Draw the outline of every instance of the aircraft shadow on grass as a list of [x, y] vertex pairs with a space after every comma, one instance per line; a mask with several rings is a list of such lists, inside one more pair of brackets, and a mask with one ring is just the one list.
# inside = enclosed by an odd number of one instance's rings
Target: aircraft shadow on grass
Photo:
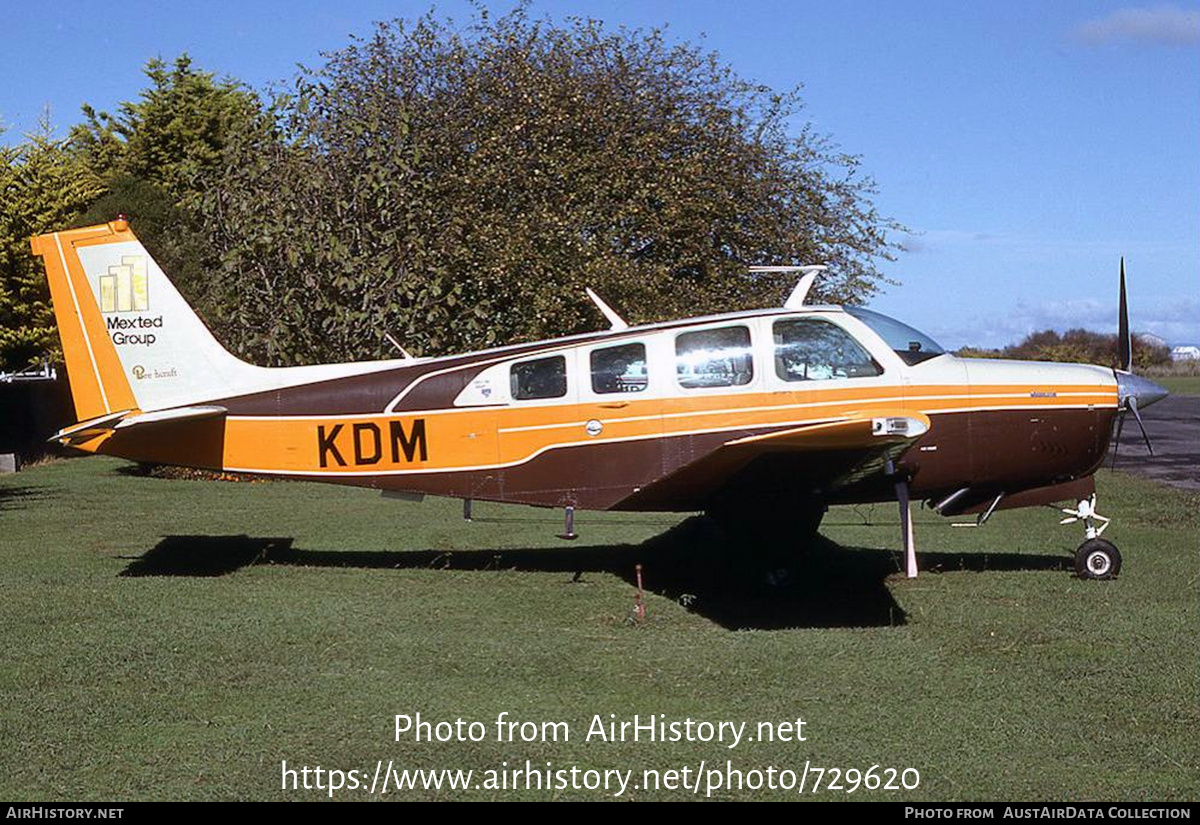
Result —
[[[324, 551], [295, 548], [293, 539], [238, 536], [169, 536], [129, 564], [121, 576], [221, 576], [255, 564], [372, 569], [443, 569], [459, 571], [518, 571], [563, 573], [568, 581], [579, 581], [589, 573], [610, 573], [636, 585], [635, 564], [642, 564], [645, 589], [678, 602], [691, 611], [729, 629], [760, 629], [900, 626], [907, 618], [887, 587], [886, 578], [901, 571], [901, 560], [897, 552], [870, 548], [844, 548], [821, 536], [802, 548], [778, 548], [768, 554], [732, 553], [718, 531], [703, 517], [693, 517], [638, 545], [584, 546], [498, 550]], [[1045, 571], [1070, 569], [1070, 560], [1059, 556], [967, 553], [924, 553], [921, 558], [924, 571]]]
[[5, 486], [0, 488], [0, 511], [21, 508], [28, 502], [32, 502], [45, 498], [47, 491], [43, 488], [27, 486]]

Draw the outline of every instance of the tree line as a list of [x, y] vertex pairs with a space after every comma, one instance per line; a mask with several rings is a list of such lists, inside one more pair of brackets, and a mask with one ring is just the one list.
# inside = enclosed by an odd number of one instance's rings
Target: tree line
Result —
[[282, 85], [259, 90], [195, 67], [187, 55], [147, 63], [145, 89], [110, 113], [83, 106], [82, 117], [61, 140], [48, 123], [0, 153], [0, 369], [17, 369], [58, 352], [46, 281], [27, 244], [32, 234], [128, 215], [139, 237], [225, 345], [249, 361], [272, 366], [388, 356], [390, 333], [413, 353], [428, 355], [595, 329], [600, 320], [582, 292], [591, 285], [633, 322], [780, 304], [793, 284], [790, 276], [748, 273], [750, 264], [827, 262], [832, 268], [814, 289], [818, 300], [861, 303], [884, 281], [876, 265], [898, 248], [888, 233], [900, 227], [873, 206], [874, 185], [853, 157], [796, 120], [803, 107], [799, 89], [779, 92], [743, 79], [715, 54], [686, 43], [671, 43], [661, 30], [611, 30], [595, 19], [542, 20], [520, 8], [496, 19], [480, 11], [465, 29], [434, 15], [382, 23]]
[[[1072, 329], [1062, 333], [1052, 330], [1046, 330], [1030, 333], [1020, 342], [998, 349], [962, 348], [957, 354], [966, 357], [999, 358], [1093, 364], [1120, 367], [1118, 336], [1114, 334], [1104, 334], [1082, 329]], [[1133, 366], [1135, 371], [1142, 371], [1171, 364], [1170, 349], [1134, 333], [1132, 337]]]

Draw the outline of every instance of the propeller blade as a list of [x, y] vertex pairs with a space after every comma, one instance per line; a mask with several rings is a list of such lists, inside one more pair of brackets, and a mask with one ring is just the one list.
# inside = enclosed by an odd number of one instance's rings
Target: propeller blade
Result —
[[1124, 259], [1122, 255], [1120, 265], [1119, 327], [1118, 337], [1119, 357], [1119, 369], [1128, 372], [1132, 370], [1132, 345], [1129, 322], [1126, 287], [1126, 281]]
[[1150, 455], [1154, 455], [1151, 443], [1145, 428], [1138, 408], [1136, 396], [1131, 396], [1128, 401], [1129, 408], [1133, 413], [1140, 429]]

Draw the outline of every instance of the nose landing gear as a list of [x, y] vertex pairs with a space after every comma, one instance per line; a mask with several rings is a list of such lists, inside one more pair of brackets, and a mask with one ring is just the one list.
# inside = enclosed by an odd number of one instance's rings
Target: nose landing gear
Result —
[[1060, 524], [1068, 524], [1082, 521], [1085, 527], [1086, 538], [1075, 553], [1075, 572], [1080, 578], [1101, 579], [1115, 578], [1120, 572], [1122, 560], [1117, 547], [1110, 542], [1100, 537], [1111, 521], [1096, 512], [1096, 497], [1094, 493], [1089, 499], [1080, 500], [1076, 508], [1062, 510], [1068, 517], [1061, 519]]

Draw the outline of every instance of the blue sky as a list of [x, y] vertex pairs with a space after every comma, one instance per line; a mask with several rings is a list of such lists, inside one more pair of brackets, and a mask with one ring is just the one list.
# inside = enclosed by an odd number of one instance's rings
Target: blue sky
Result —
[[[633, 27], [668, 24], [672, 37], [703, 41], [746, 77], [780, 88], [804, 84], [805, 118], [854, 155], [879, 184], [878, 208], [913, 230], [906, 251], [880, 268], [902, 285], [889, 287], [872, 305], [920, 326], [947, 345], [1002, 345], [1035, 329], [1080, 326], [1115, 332], [1118, 259], [1126, 255], [1134, 330], [1157, 333], [1172, 343], [1200, 343], [1200, 3], [1011, 0], [1007, 2], [851, 0], [841, 2], [666, 0], [541, 0], [532, 6], [534, 15], [585, 15]], [[413, 16], [430, 8], [428, 2], [316, 2], [88, 3], [61, 0], [50, 6], [22, 3], [7, 9], [0, 63], [0, 116], [11, 142], [31, 128], [46, 105], [60, 129], [77, 120], [81, 102], [105, 109], [136, 95], [145, 82], [140, 70], [148, 58], [190, 52], [198, 66], [260, 86], [292, 76], [297, 63], [316, 64], [321, 51], [340, 48], [352, 33], [366, 34], [374, 20]], [[439, 11], [463, 21], [471, 7], [457, 0], [436, 5]], [[512, 3], [492, 2], [493, 13], [505, 11]]]

